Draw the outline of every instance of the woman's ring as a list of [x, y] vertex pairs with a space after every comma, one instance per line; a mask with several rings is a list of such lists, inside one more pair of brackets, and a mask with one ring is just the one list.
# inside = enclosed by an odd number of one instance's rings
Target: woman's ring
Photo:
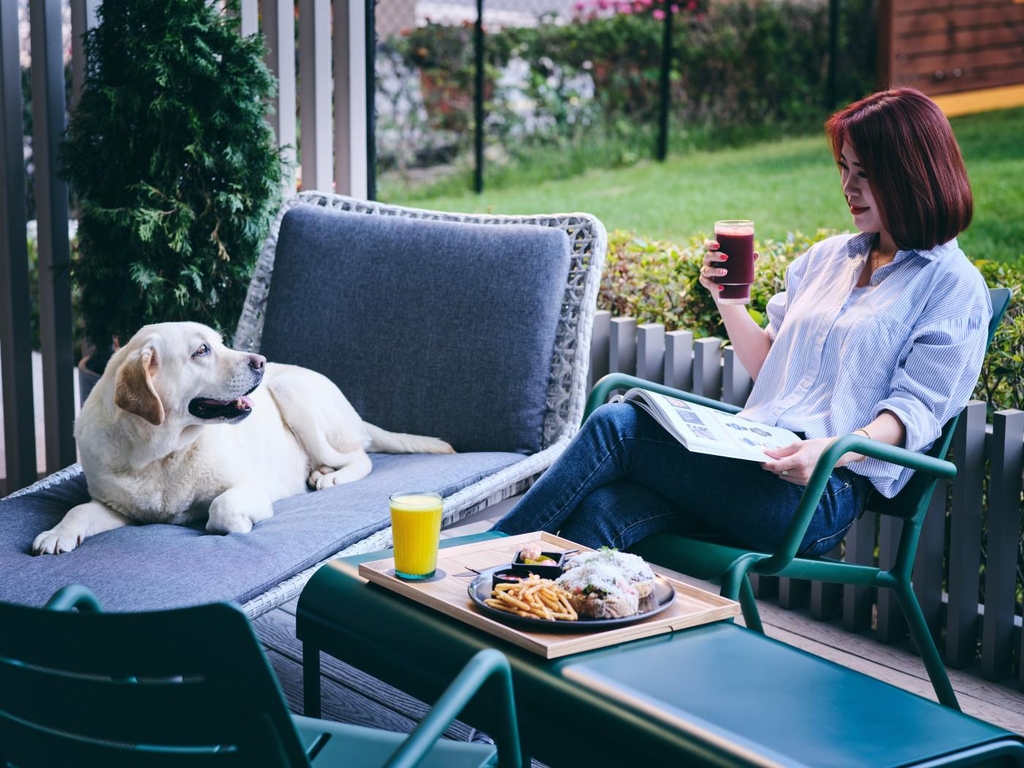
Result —
[[700, 270], [700, 274], [704, 277], [707, 277], [707, 264], [703, 264]]
[[780, 474], [783, 476], [788, 476], [789, 474], [788, 470], [782, 470]]

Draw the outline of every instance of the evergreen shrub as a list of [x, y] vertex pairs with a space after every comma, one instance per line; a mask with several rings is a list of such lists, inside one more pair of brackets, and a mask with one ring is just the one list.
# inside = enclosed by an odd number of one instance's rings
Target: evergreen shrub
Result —
[[205, 323], [230, 335], [240, 314], [250, 275], [282, 190], [282, 159], [264, 114], [276, 84], [263, 62], [264, 46], [261, 36], [239, 37], [236, 0], [227, 0], [227, 13], [205, 0], [105, 0], [98, 8], [99, 24], [85, 35], [86, 73], [81, 99], [71, 116], [62, 149], [62, 166], [71, 187], [79, 226], [77, 251], [72, 260], [72, 280], [81, 291], [79, 308], [85, 336], [94, 343], [102, 366], [112, 344], [126, 340], [141, 326], [151, 322], [189, 320]]

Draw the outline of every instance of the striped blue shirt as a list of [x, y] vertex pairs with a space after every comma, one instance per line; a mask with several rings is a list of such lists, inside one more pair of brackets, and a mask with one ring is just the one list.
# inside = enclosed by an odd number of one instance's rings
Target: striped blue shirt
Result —
[[[782, 426], [814, 438], [835, 437], [866, 425], [885, 409], [898, 416], [906, 430], [905, 448], [924, 452], [939, 435], [942, 425], [966, 404], [977, 382], [986, 347], [987, 328], [992, 312], [989, 293], [982, 277], [953, 240], [928, 251], [900, 250], [892, 262], [875, 271], [868, 286], [855, 286], [870, 253], [873, 234], [838, 235], [818, 243], [792, 262], [786, 273], [785, 290], [771, 298], [767, 308], [770, 348], [742, 415], [757, 421]], [[869, 478], [878, 491], [890, 498], [905, 485], [913, 471], [871, 458], [848, 465], [849, 469]]]

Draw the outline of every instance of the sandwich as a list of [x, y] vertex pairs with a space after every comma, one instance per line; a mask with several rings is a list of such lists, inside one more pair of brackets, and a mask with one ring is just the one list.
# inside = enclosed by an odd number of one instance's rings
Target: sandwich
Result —
[[640, 597], [637, 589], [630, 584], [628, 579], [610, 561], [592, 560], [578, 566], [567, 569], [556, 581], [556, 585], [568, 593], [568, 600], [581, 619], [605, 619], [624, 618], [638, 613]]
[[646, 598], [653, 593], [655, 585], [655, 575], [647, 563], [639, 556], [623, 552], [613, 548], [603, 547], [599, 550], [581, 553], [569, 560], [565, 567], [567, 573], [573, 569], [600, 564], [613, 570], [638, 592], [640, 599]]

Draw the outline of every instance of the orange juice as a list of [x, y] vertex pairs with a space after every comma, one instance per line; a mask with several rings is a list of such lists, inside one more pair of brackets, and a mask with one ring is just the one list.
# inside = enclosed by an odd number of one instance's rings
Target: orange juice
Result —
[[390, 509], [394, 547], [395, 570], [397, 577], [409, 579], [427, 579], [435, 574], [442, 513], [442, 500], [438, 494], [428, 492], [394, 493], [390, 498]]

